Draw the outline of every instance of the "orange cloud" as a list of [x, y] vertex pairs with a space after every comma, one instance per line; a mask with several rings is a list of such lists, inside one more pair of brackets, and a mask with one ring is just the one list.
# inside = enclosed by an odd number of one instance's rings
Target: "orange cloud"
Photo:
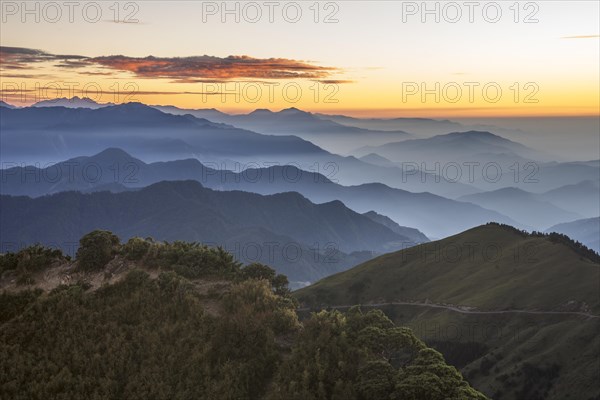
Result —
[[200, 56], [169, 58], [162, 58], [150, 56], [143, 58], [136, 58], [119, 55], [117, 56], [97, 57], [90, 60], [104, 67], [133, 73], [139, 78], [161, 78], [172, 79], [178, 82], [187, 83], [191, 82], [224, 81], [236, 79], [318, 79], [327, 77], [337, 69], [315, 65], [300, 61], [280, 58], [260, 59], [247, 56], [230, 56], [223, 58], [204, 55]]
[[89, 57], [78, 55], [56, 55], [39, 50], [13, 47], [0, 47], [0, 60], [3, 69], [24, 69], [31, 68], [34, 64], [44, 62], [53, 62], [55, 67], [62, 69], [74, 70], [92, 67], [101, 68], [105, 71], [91, 72], [85, 72], [89, 74], [104, 74], [107, 69], [132, 73], [139, 78], [157, 78], [170, 79], [179, 83], [214, 82], [224, 82], [235, 79], [308, 79], [319, 80], [328, 78], [334, 73], [340, 71], [336, 68], [320, 66], [308, 62], [281, 58], [260, 59], [248, 56], [229, 56], [224, 58], [205, 55], [201, 56], [177, 57], [158, 57], [150, 56], [142, 58], [122, 55], [94, 57]]

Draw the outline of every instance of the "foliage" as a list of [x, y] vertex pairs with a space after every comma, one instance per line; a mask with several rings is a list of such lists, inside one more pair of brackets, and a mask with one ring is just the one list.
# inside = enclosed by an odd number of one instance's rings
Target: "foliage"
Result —
[[442, 355], [434, 349], [428, 348], [424, 348], [419, 351], [417, 356], [411, 364], [401, 369], [392, 399], [421, 400], [442, 400], [453, 399], [457, 400], [468, 399], [485, 399], [485, 397], [470, 387], [463, 379], [461, 375], [454, 367], [446, 365]]
[[270, 399], [318, 399], [363, 400], [396, 399], [486, 399], [483, 395], [471, 388], [454, 367], [446, 365], [441, 354], [429, 348], [406, 328], [396, 327], [379, 309], [364, 313], [356, 306], [345, 315], [337, 311], [320, 311], [305, 322], [304, 329], [298, 338], [291, 355], [283, 364], [276, 377]]
[[[345, 315], [337, 311], [314, 314], [302, 325], [296, 314], [297, 303], [287, 290], [287, 278], [265, 265], [253, 264], [243, 268], [225, 251], [192, 243], [157, 243], [149, 239], [134, 238], [123, 245], [108, 231], [95, 231], [82, 238], [78, 261], [84, 271], [96, 271], [115, 257], [137, 262], [138, 268], [131, 270], [115, 283], [91, 291], [87, 284], [61, 285], [44, 294], [41, 290], [0, 293], [0, 398], [21, 399], [113, 399], [117, 398], [140, 399], [308, 400], [312, 399], [351, 400], [391, 399], [406, 395], [413, 399], [430, 398], [442, 390], [465, 399], [482, 399], [437, 352], [432, 352], [406, 328], [397, 327], [380, 311], [363, 312], [355, 307]], [[201, 279], [213, 282], [227, 281], [222, 292], [209, 294], [197, 289]], [[3, 265], [17, 266], [24, 259], [11, 254], [0, 259]], [[160, 268], [158, 276], [152, 280], [143, 268]], [[414, 386], [422, 382], [435, 384], [431, 390]], [[33, 254], [46, 254], [45, 250], [36, 249]], [[40, 268], [50, 266], [45, 258]]]
[[6, 271], [14, 271], [17, 277], [17, 282], [24, 284], [32, 283], [32, 274], [43, 270], [54, 264], [58, 264], [66, 262], [69, 258], [63, 254], [60, 250], [47, 247], [36, 244], [22, 249], [16, 253], [8, 253], [0, 255], [0, 276]]
[[252, 263], [241, 270], [242, 279], [263, 279], [268, 281], [271, 285], [275, 293], [282, 296], [286, 296], [290, 294], [290, 292], [288, 288], [289, 282], [286, 276], [281, 274], [276, 274], [275, 270], [263, 264], [257, 263]]
[[89, 293], [78, 286], [63, 286], [36, 300], [29, 294], [3, 294], [2, 309], [7, 305], [22, 310], [17, 318], [10, 318], [16, 312], [10, 312], [0, 328], [0, 398], [23, 399], [41, 398], [136, 399], [255, 399], [263, 393], [281, 355], [274, 339], [278, 333], [289, 333], [298, 326], [295, 314], [285, 307], [266, 282], [251, 280], [234, 285], [224, 302], [227, 310], [218, 318], [204, 312], [201, 298], [190, 283], [173, 273], [163, 273], [153, 281], [144, 271], [131, 271], [121, 282]]
[[152, 242], [138, 237], [133, 237], [126, 242], [122, 247], [122, 252], [126, 258], [133, 261], [137, 261], [141, 260], [145, 256], [146, 256], [152, 245]]
[[145, 257], [145, 264], [152, 267], [158, 267], [166, 269], [171, 269], [180, 275], [189, 279], [196, 279], [201, 277], [216, 276], [233, 278], [239, 274], [241, 264], [235, 260], [233, 256], [219, 247], [215, 248], [204, 245], [194, 242], [191, 243], [179, 241], [172, 242], [153, 243]]
[[79, 267], [83, 270], [92, 271], [100, 270], [113, 258], [117, 251], [120, 243], [119, 238], [115, 235], [108, 231], [99, 230], [95, 230], [83, 236], [79, 241], [80, 245], [76, 255]]
[[514, 232], [524, 237], [535, 237], [546, 238], [553, 243], [560, 243], [565, 245], [580, 255], [596, 263], [600, 262], [600, 255], [594, 250], [589, 248], [582, 243], [571, 238], [567, 235], [555, 232], [546, 233], [542, 232], [534, 231], [530, 233], [524, 230], [520, 230], [509, 225], [493, 222], [491, 222], [486, 225], [497, 226], [509, 231]]

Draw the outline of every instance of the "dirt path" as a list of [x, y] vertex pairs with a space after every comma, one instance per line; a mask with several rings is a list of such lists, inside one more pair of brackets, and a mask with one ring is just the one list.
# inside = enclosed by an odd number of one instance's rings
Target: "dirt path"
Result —
[[[389, 302], [383, 303], [360, 304], [361, 307], [380, 307], [394, 305], [404, 305], [444, 309], [465, 314], [487, 314], [491, 315], [496, 314], [508, 314], [515, 313], [541, 315], [566, 315], [583, 316], [589, 318], [600, 318], [600, 316], [583, 312], [553, 311], [541, 311], [519, 310], [484, 311], [472, 310], [465, 307], [446, 305], [431, 303], [409, 302]], [[331, 309], [346, 309], [356, 306], [354, 305], [340, 305], [336, 306], [327, 306]], [[298, 311], [310, 311], [310, 308], [299, 308]]]

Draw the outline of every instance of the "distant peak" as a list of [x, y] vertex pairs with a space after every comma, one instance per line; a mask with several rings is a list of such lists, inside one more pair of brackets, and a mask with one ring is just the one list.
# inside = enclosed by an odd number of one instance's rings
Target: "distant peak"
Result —
[[181, 194], [189, 194], [200, 191], [206, 188], [199, 182], [195, 180], [165, 181], [161, 181], [148, 186], [141, 190], [147, 191], [151, 191], [155, 190], [160, 191], [175, 191]]
[[96, 156], [105, 155], [124, 155], [130, 157], [131, 157], [131, 155], [125, 151], [119, 148], [114, 147], [110, 147], [96, 154]]
[[280, 111], [280, 113], [285, 113], [289, 114], [296, 113], [307, 114], [307, 112], [301, 110], [295, 107], [289, 107], [291, 108], [287, 108]]
[[391, 163], [392, 162], [388, 159], [376, 153], [370, 153], [362, 157], [359, 158], [362, 160], [375, 159], [377, 160], [386, 161]]
[[127, 103], [117, 104], [109, 106], [104, 108], [104, 110], [114, 110], [135, 111], [144, 111], [149, 113], [162, 114], [164, 113], [157, 109], [140, 102], [129, 102]]
[[70, 98], [66, 97], [45, 100], [38, 102], [41, 103], [63, 103], [68, 102], [72, 103], [83, 102], [95, 104], [100, 104], [88, 97], [81, 97], [75, 96]]
[[334, 200], [324, 203], [322, 203], [321, 206], [337, 208], [346, 208], [345, 204], [342, 201], [338, 200]]
[[491, 137], [503, 139], [502, 137], [487, 131], [483, 131], [469, 130], [471, 131], [455, 132], [449, 133], [444, 135], [449, 137], [453, 136], [470, 137]]
[[250, 113], [250, 115], [265, 114], [272, 114], [273, 112], [271, 110], [267, 109], [257, 109]]
[[126, 102], [128, 103], [123, 103], [117, 106], [125, 107], [129, 107], [144, 108], [152, 108], [148, 106], [147, 105], [140, 102]]
[[108, 163], [117, 162], [142, 162], [135, 158], [125, 151], [119, 148], [112, 147], [104, 150], [96, 154], [89, 157], [91, 159], [98, 162], [110, 162]]
[[11, 109], [15, 108], [17, 107], [13, 105], [8, 103], [1, 100], [0, 101], [0, 105], [1, 107], [5, 107]]
[[368, 216], [380, 216], [382, 215], [373, 210], [366, 212], [361, 215]]

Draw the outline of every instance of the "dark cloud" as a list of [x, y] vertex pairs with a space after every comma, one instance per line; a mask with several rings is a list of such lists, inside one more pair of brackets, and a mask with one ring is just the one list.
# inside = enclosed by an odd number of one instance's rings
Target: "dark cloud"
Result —
[[52, 75], [42, 74], [37, 74], [15, 73], [2, 73], [1, 76], [3, 78], [25, 79], [56, 79], [56, 76]]
[[[241, 79], [260, 80], [302, 79], [325, 80], [340, 70], [335, 68], [320, 66], [309, 62], [280, 58], [259, 59], [248, 56], [229, 56], [224, 58], [211, 56], [170, 57], [168, 58], [151, 56], [140, 58], [121, 55], [96, 57], [89, 57], [77, 55], [55, 55], [39, 50], [11, 47], [0, 47], [0, 60], [3, 69], [24, 69], [42, 62], [54, 62], [56, 67], [67, 69], [76, 69], [94, 67], [108, 68], [117, 71], [129, 72], [138, 78], [167, 79], [180, 83], [194, 83], [198, 82], [211, 83], [224, 82]], [[339, 83], [344, 81], [335, 81]]]
[[340, 80], [330, 79], [327, 79], [323, 80], [318, 80], [319, 83], [333, 85], [342, 84], [353, 83], [356, 81], [350, 80]]
[[78, 71], [77, 73], [81, 75], [94, 76], [110, 76], [114, 74], [113, 72], [92, 71]]
[[45, 62], [61, 62], [66, 64], [73, 63], [82, 63], [88, 57], [76, 55], [55, 55], [40, 50], [14, 47], [10, 47], [0, 46], [0, 64], [2, 69], [25, 69], [29, 68], [34, 64]]
[[[220, 95], [218, 96], [227, 95], [235, 96], [235, 93], [219, 92], [187, 91], [142, 91], [136, 90], [131, 92], [123, 93], [121, 94], [129, 94], [135, 96], [140, 95], [140, 96], [163, 95]], [[41, 89], [0, 89], [0, 97], [21, 97], [25, 93], [40, 93]], [[98, 91], [93, 91], [93, 95], [115, 95], [115, 91], [105, 91], [102, 90]]]

